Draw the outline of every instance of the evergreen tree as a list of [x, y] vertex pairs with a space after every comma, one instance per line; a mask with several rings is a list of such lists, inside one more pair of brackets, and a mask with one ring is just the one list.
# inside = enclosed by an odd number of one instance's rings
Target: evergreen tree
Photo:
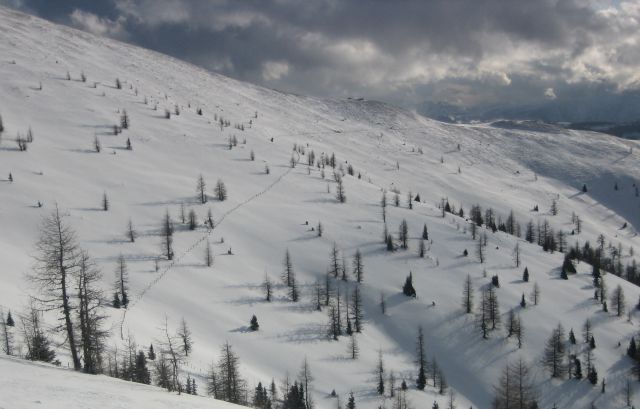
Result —
[[355, 286], [353, 293], [353, 300], [351, 308], [352, 310], [352, 317], [354, 322], [355, 330], [358, 334], [362, 331], [363, 327], [363, 314], [362, 299], [359, 286]]
[[418, 369], [418, 375], [416, 381], [416, 385], [419, 390], [424, 390], [427, 380], [425, 371], [426, 365], [425, 344], [423, 330], [421, 326], [418, 326], [418, 332], [416, 346]]
[[9, 310], [7, 315], [6, 322], [7, 326], [12, 327], [16, 326], [15, 325], [15, 322], [13, 318], [10, 310]]
[[214, 256], [208, 239], [206, 240], [205, 255], [205, 263], [207, 267], [211, 267], [213, 265], [214, 261]]
[[575, 336], [573, 329], [574, 328], [571, 328], [569, 334], [569, 341], [572, 345], [576, 345], [577, 342]]
[[143, 351], [139, 351], [136, 357], [135, 366], [135, 373], [134, 382], [146, 384], [151, 384], [151, 377], [149, 369], [147, 367], [147, 359]]
[[295, 273], [293, 266], [291, 257], [290, 253], [288, 249], [286, 249], [284, 261], [284, 270], [282, 276], [283, 283], [289, 287], [293, 285]]
[[420, 239], [419, 244], [418, 254], [420, 258], [424, 258], [426, 254], [426, 248], [424, 239]]
[[522, 308], [526, 308], [526, 302], [524, 293], [523, 293], [521, 298], [520, 305]]
[[292, 302], [298, 302], [299, 300], [299, 293], [298, 286], [296, 281], [295, 276], [292, 276], [291, 284], [288, 291], [289, 293], [289, 297]]
[[378, 361], [376, 369], [377, 386], [376, 387], [377, 393], [380, 395], [384, 395], [385, 390], [384, 381], [384, 364], [383, 360], [382, 353], [380, 350], [378, 356]]
[[582, 379], [583, 376], [581, 366], [581, 362], [579, 358], [577, 358], [574, 354], [573, 359], [573, 377], [578, 380]]
[[472, 281], [470, 275], [468, 274], [465, 280], [463, 290], [463, 295], [462, 299], [463, 309], [466, 314], [470, 314], [473, 309], [473, 300], [474, 298]]
[[40, 323], [40, 311], [37, 310], [33, 304], [31, 304], [26, 315], [22, 320], [24, 340], [26, 345], [27, 351], [25, 355], [26, 359], [34, 361], [53, 362], [56, 356], [54, 351], [51, 346], [51, 342], [45, 332], [44, 332]]
[[598, 376], [597, 371], [595, 367], [591, 367], [591, 368], [589, 371], [587, 376], [589, 381], [592, 385], [597, 385], [598, 381]]
[[592, 325], [591, 320], [587, 318], [584, 323], [583, 325], [582, 332], [584, 343], [589, 343], [592, 337]]
[[527, 267], [525, 267], [523, 274], [523, 280], [524, 282], [528, 282], [529, 280], [529, 272]]
[[329, 304], [328, 317], [329, 317], [328, 334], [329, 338], [337, 341], [339, 336], [341, 335], [341, 330], [339, 320], [339, 315], [337, 307], [334, 303]]
[[356, 408], [354, 394], [353, 396], [353, 392], [350, 392], [347, 405], [347, 409], [354, 409]]
[[126, 111], [127, 110], [123, 110], [121, 114], [120, 121], [120, 127], [123, 129], [128, 129], [130, 124], [129, 117]]
[[412, 273], [410, 272], [406, 279], [402, 290], [404, 295], [411, 297], [416, 298], [417, 295], [412, 283]]
[[148, 350], [147, 357], [150, 360], [154, 360], [156, 359], [156, 355], [154, 349], [153, 344], [150, 344], [150, 346]]
[[112, 302], [112, 307], [117, 309], [121, 308], [121, 301], [119, 295], [117, 291], [115, 291], [114, 294]]
[[259, 328], [259, 324], [256, 316], [254, 315], [253, 315], [250, 321], [250, 327], [251, 331], [257, 331]]
[[408, 249], [408, 225], [405, 219], [403, 219], [400, 225], [399, 230], [398, 240], [399, 240], [401, 248], [404, 249]]
[[[0, 340], [2, 344], [1, 350], [7, 355], [13, 355], [13, 349], [14, 345], [13, 338], [13, 334], [11, 330], [12, 325], [9, 326], [8, 319], [5, 319], [4, 313], [0, 307]], [[9, 318], [11, 317], [10, 312], [9, 313]]]
[[129, 240], [129, 241], [133, 243], [137, 237], [137, 233], [135, 229], [131, 220], [131, 218], [128, 222], [127, 227], [127, 237]]
[[191, 379], [190, 375], [187, 375], [187, 380], [186, 378], [184, 389], [185, 393], [190, 395], [192, 394], [191, 383]]
[[293, 385], [285, 390], [285, 395], [282, 407], [282, 409], [305, 409], [306, 407], [304, 396], [304, 392], [301, 385], [297, 385], [299, 384], [296, 380]]
[[561, 278], [568, 279], [565, 277], [569, 274], [576, 274], [576, 270], [570, 257], [567, 254], [564, 259], [562, 267], [562, 271], [563, 277]]
[[171, 377], [170, 373], [171, 369], [168, 360], [164, 354], [160, 354], [157, 360], [154, 362], [155, 372], [156, 385], [170, 391], [174, 390], [170, 379]]
[[514, 308], [510, 309], [508, 314], [507, 329], [507, 337], [511, 337], [515, 332], [517, 324], [516, 323], [516, 315], [514, 309], [512, 309]]
[[636, 344], [635, 339], [633, 336], [630, 341], [629, 346], [627, 350], [627, 355], [633, 359], [637, 359], [637, 348]]
[[364, 271], [364, 267], [361, 253], [359, 249], [357, 249], [354, 256], [353, 263], [353, 274], [355, 275], [357, 283], [361, 283], [363, 280]]
[[102, 202], [102, 210], [104, 211], [108, 211], [110, 206], [110, 203], [106, 193], [103, 193]]
[[393, 238], [391, 234], [388, 234], [386, 238], [386, 247], [387, 251], [393, 251], [395, 250], [395, 246], [393, 240]]
[[198, 198], [201, 204], [203, 204], [207, 202], [206, 188], [206, 184], [204, 178], [202, 174], [200, 174], [198, 178], [197, 183], [196, 191], [198, 195]]
[[342, 281], [348, 281], [348, 269], [346, 261], [346, 259], [343, 255], [342, 260], [342, 265], [341, 269], [342, 277], [341, 276]]
[[162, 248], [163, 254], [168, 260], [172, 260], [174, 255], [172, 246], [173, 242], [173, 237], [174, 229], [173, 222], [167, 210], [163, 219], [162, 226], [161, 225]]
[[198, 222], [197, 221], [197, 216], [194, 209], [190, 209], [188, 216], [188, 221], [189, 229], [191, 230], [195, 230], [197, 227]]
[[422, 239], [427, 240], [429, 240], [428, 230], [427, 227], [426, 222], [423, 227], [422, 235]]
[[491, 330], [495, 330], [499, 328], [500, 323], [501, 322], [497, 294], [491, 285], [486, 291], [487, 295], [488, 306], [488, 317], [491, 324]]
[[253, 400], [253, 407], [260, 409], [271, 409], [271, 403], [269, 399], [268, 394], [266, 387], [263, 387], [261, 382], [259, 382], [255, 390]]
[[216, 196], [219, 201], [224, 201], [226, 200], [228, 196], [226, 187], [223, 181], [219, 179], [216, 184], [215, 188], [215, 192]]
[[339, 203], [345, 203], [346, 201], [346, 195], [344, 185], [342, 178], [343, 177], [337, 177], [336, 180], [337, 185], [336, 186], [336, 199], [337, 199]]
[[386, 213], [387, 201], [387, 197], [386, 190], [383, 190], [382, 193], [381, 201], [380, 201], [382, 217], [382, 221], [385, 222], [386, 222]]

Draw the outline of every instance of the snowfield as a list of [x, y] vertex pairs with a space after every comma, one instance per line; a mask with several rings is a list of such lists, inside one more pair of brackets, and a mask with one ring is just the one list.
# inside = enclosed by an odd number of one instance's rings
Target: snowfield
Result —
[[[306, 356], [314, 376], [313, 397], [317, 408], [336, 408], [334, 389], [343, 401], [353, 391], [358, 408], [392, 407], [393, 400], [376, 395], [374, 369], [381, 350], [386, 368], [410, 386], [408, 397], [413, 408], [446, 407], [447, 398], [432, 387], [416, 391], [415, 341], [418, 326], [424, 327], [428, 359], [435, 357], [455, 395], [457, 408], [490, 408], [494, 386], [505, 365], [521, 357], [533, 365], [541, 408], [623, 407], [632, 361], [625, 353], [630, 338], [637, 334], [639, 288], [609, 273], [605, 278], [610, 294], [618, 284], [624, 289], [631, 320], [603, 311], [594, 294], [590, 265], [578, 263], [578, 273], [566, 281], [559, 278], [563, 257], [505, 233], [487, 231], [486, 263], [479, 263], [467, 220], [438, 210], [442, 197], [467, 213], [474, 203], [494, 210], [504, 220], [512, 209], [520, 225], [547, 219], [554, 229], [572, 232], [572, 212], [582, 218], [582, 233], [567, 236], [568, 245], [589, 240], [595, 247], [599, 233], [615, 246], [622, 245], [624, 264], [631, 262], [630, 247], [639, 248], [640, 202], [633, 185], [640, 180], [639, 142], [597, 133], [492, 124], [456, 125], [441, 123], [374, 101], [326, 100], [288, 94], [229, 79], [166, 56], [57, 25], [0, 7], [0, 111], [5, 127], [0, 146], [0, 306], [19, 315], [35, 290], [23, 275], [31, 271], [40, 222], [57, 204], [103, 273], [103, 289], [111, 298], [117, 258], [122, 253], [129, 267], [131, 305], [127, 310], [107, 308], [112, 335], [109, 346], [119, 345], [129, 333], [144, 350], [161, 336], [159, 328], [166, 316], [172, 329], [185, 317], [193, 332], [194, 347], [182, 374], [194, 376], [203, 395], [209, 366], [218, 360], [220, 346], [227, 340], [239, 355], [241, 370], [251, 392], [256, 385], [295, 376]], [[176, 396], [160, 389], [9, 358], [0, 358], [0, 408], [113, 407], [232, 407], [205, 397]], [[347, 335], [334, 342], [327, 338], [328, 311], [316, 312], [312, 303], [313, 284], [326, 276], [334, 241], [349, 265], [357, 248], [364, 259], [364, 332], [358, 336], [360, 358], [349, 359]], [[546, 340], [559, 323], [577, 334], [573, 354], [583, 351], [581, 327], [590, 317], [597, 345], [594, 354], [599, 379], [606, 378], [606, 394], [585, 380], [552, 379], [540, 363]], [[461, 304], [463, 282], [469, 273], [477, 291], [497, 273], [501, 285], [497, 292], [504, 325], [509, 308], [519, 311], [525, 330], [522, 349], [500, 329], [483, 340], [471, 314], [464, 314]], [[400, 206], [396, 207], [390, 192], [386, 226], [395, 235], [403, 218], [409, 225], [409, 250], [385, 251], [380, 201], [383, 189], [400, 191]], [[340, 166], [353, 165], [356, 176], [344, 176], [347, 203], [337, 202], [331, 168], [306, 167], [310, 150], [318, 157], [334, 153]], [[156, 272], [162, 215], [168, 210], [176, 224], [174, 264], [162, 259]], [[280, 278], [285, 250], [289, 249], [302, 295], [298, 303], [289, 302]], [[200, 225], [194, 232], [179, 222], [181, 204], [196, 211]], [[541, 289], [541, 303], [520, 308], [521, 295], [528, 297], [535, 281]], [[418, 242], [425, 222], [431, 239], [425, 259], [418, 257]], [[31, 128], [35, 139], [26, 152], [19, 151], [14, 139]], [[196, 180], [201, 173], [207, 184], [208, 204], [196, 200]], [[276, 283], [273, 302], [267, 303], [261, 286], [266, 274]], [[404, 297], [400, 288], [411, 271], [418, 299]], [[118, 135], [112, 135], [123, 109], [128, 113], [132, 126]], [[212, 188], [220, 178], [228, 188], [228, 201], [216, 201]], [[130, 218], [140, 234], [135, 243], [129, 243], [124, 233]], [[207, 238], [216, 256], [211, 269], [203, 264]], [[294, 169], [290, 165], [294, 143], [306, 149]], [[347, 282], [335, 280], [343, 295], [357, 286], [352, 275]], [[515, 267], [511, 253], [518, 242], [523, 265]], [[211, 232], [202, 223], [210, 208], [216, 225]], [[407, 209], [407, 193], [419, 194], [422, 201]], [[247, 326], [255, 313], [261, 329], [252, 333]], [[63, 367], [68, 367], [68, 352], [57, 350]], [[103, 192], [112, 204], [107, 212], [101, 209]], [[548, 210], [556, 198], [560, 211], [555, 217]], [[386, 315], [378, 307], [381, 292], [386, 299]], [[320, 221], [325, 229], [321, 238], [312, 230]], [[234, 134], [240, 142], [230, 150], [227, 142]], [[521, 280], [525, 265], [531, 274], [528, 284]], [[92, 148], [96, 136], [103, 147], [99, 154]], [[222, 117], [232, 125], [221, 129], [216, 118]], [[56, 325], [56, 316], [46, 315], [47, 326]], [[129, 137], [133, 150], [125, 149]]]
[[[213, 401], [200, 397], [185, 395], [180, 396], [168, 394], [159, 388], [120, 380], [104, 376], [88, 376], [69, 370], [2, 356], [0, 360], [4, 374], [9, 373], [10, 377], [2, 378], [6, 385], [2, 390], [2, 400], [0, 408], [13, 409], [45, 408], [50, 409], [82, 408], [91, 409], [98, 408], [113, 409], [126, 408], [199, 409], [203, 408], [226, 409], [240, 408], [239, 406], [219, 401]], [[36, 383], [33, 379], [40, 379]]]

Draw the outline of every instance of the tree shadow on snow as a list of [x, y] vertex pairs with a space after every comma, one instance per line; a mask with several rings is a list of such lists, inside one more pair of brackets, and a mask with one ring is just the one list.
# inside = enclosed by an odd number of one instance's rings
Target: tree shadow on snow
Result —
[[162, 206], [177, 205], [184, 204], [185, 206], [189, 205], [193, 205], [199, 203], [194, 197], [189, 196], [185, 198], [178, 198], [169, 200], [161, 201], [144, 202], [138, 203], [135, 205], [146, 206]]
[[252, 331], [248, 326], [243, 326], [230, 330], [229, 331], [229, 332], [234, 333], [249, 333], [254, 332], [256, 331]]
[[295, 328], [289, 331], [283, 332], [278, 334], [273, 337], [277, 340], [292, 343], [302, 344], [307, 343], [315, 343], [327, 341], [327, 329], [325, 325], [319, 324], [306, 324], [306, 325]]

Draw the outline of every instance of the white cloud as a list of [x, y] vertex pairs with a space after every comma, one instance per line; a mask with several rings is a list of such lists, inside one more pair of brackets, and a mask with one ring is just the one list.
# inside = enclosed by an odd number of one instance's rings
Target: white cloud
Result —
[[285, 76], [289, 74], [289, 64], [284, 61], [267, 61], [263, 63], [262, 72], [262, 78], [266, 81], [278, 80]]
[[72, 24], [78, 28], [100, 36], [107, 36], [117, 38], [125, 38], [127, 34], [124, 25], [124, 17], [120, 17], [115, 21], [99, 17], [95, 14], [76, 9], [71, 13], [70, 17]]
[[553, 88], [547, 88], [544, 93], [545, 98], [551, 100], [553, 100], [557, 98], [555, 91]]
[[[258, 3], [227, 0], [111, 0], [122, 17], [114, 21], [76, 10], [71, 17], [74, 25], [101, 35], [123, 36], [123, 26], [133, 25], [132, 32], [146, 32], [145, 41], [161, 39], [159, 49], [235, 77], [266, 84], [280, 80], [279, 87], [297, 92], [336, 96], [341, 91], [408, 104], [425, 99], [437, 86], [441, 97], [452, 89], [451, 99], [463, 104], [490, 104], [513, 96], [527, 101], [553, 99], [560, 90], [562, 99], [568, 95], [566, 86], [587, 87], [603, 85], [620, 92], [640, 89], [640, 0], [547, 0], [538, 2], [535, 14], [522, 7], [531, 0], [477, 0], [466, 2], [434, 2], [408, 0], [402, 9], [383, 2], [374, 2], [364, 11], [359, 0], [326, 0], [315, 2], [298, 2], [294, 0], [262, 0]], [[189, 47], [184, 47], [184, 32], [191, 42]]]

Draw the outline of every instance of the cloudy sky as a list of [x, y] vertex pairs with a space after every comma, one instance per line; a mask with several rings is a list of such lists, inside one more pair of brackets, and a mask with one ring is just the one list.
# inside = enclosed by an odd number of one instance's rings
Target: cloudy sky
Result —
[[597, 106], [598, 101], [623, 101], [630, 94], [637, 94], [640, 86], [640, 0], [0, 0], [0, 4], [9, 5], [51, 20], [160, 51], [236, 78], [287, 91], [330, 97], [360, 96], [379, 99], [406, 106], [416, 106], [424, 101], [439, 102], [467, 107], [519, 106], [564, 101], [586, 101]]

